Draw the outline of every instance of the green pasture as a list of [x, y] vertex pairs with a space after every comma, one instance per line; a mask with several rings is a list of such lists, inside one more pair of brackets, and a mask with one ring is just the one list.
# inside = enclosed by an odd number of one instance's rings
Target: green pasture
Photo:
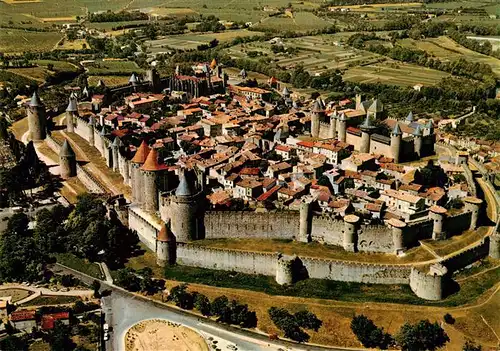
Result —
[[94, 64], [86, 66], [88, 76], [89, 75], [93, 75], [97, 76], [102, 75], [112, 75], [110, 76], [128, 75], [134, 73], [139, 73], [144, 71], [134, 62], [130, 61], [96, 61]]
[[262, 20], [258, 23], [254, 25], [254, 28], [261, 30], [294, 31], [305, 31], [309, 30], [322, 29], [333, 25], [334, 23], [330, 22], [318, 17], [310, 12], [294, 12], [292, 17], [284, 16], [278, 16], [268, 17]]

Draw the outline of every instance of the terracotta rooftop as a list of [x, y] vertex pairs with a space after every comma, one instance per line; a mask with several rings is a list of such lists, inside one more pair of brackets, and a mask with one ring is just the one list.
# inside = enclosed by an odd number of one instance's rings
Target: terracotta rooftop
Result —
[[158, 161], [158, 152], [157, 150], [153, 148], [149, 153], [146, 160], [141, 168], [142, 170], [147, 171], [153, 171], [151, 172], [164, 170], [168, 168], [165, 164], [160, 164]]
[[16, 311], [12, 312], [10, 316], [10, 320], [15, 322], [17, 321], [34, 320], [35, 318], [36, 311], [30, 310], [31, 311], [26, 310], [22, 310], [20, 311]]
[[168, 229], [165, 223], [164, 222], [160, 230], [157, 235], [157, 240], [161, 242], [166, 242], [175, 241], [175, 237], [172, 234]]
[[131, 161], [133, 163], [143, 164], [145, 162], [150, 151], [149, 147], [144, 140], [143, 140], [141, 144], [137, 150], [134, 156]]

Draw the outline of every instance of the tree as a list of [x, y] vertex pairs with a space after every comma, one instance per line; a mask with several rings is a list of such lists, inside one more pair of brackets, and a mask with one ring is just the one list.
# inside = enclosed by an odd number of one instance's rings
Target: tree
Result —
[[204, 295], [199, 293], [195, 293], [197, 294], [194, 294], [194, 306], [202, 315], [206, 316], [210, 316], [211, 314], [211, 305], [209, 299]]
[[482, 347], [479, 345], [477, 345], [473, 342], [469, 340], [467, 340], [464, 345], [462, 349], [464, 351], [482, 351]]
[[191, 310], [194, 304], [194, 299], [193, 294], [187, 292], [188, 284], [182, 284], [172, 288], [169, 295], [168, 299], [176, 304], [179, 308]]
[[300, 327], [307, 329], [311, 329], [315, 331], [318, 331], [322, 324], [322, 321], [318, 319], [316, 315], [313, 313], [306, 310], [301, 310], [303, 311], [296, 312], [294, 316]]
[[402, 350], [407, 350], [411, 351], [416, 350], [427, 350], [432, 351], [445, 345], [449, 340], [449, 338], [445, 331], [441, 328], [437, 322], [432, 323], [427, 320], [422, 320], [414, 325], [407, 323], [402, 326], [396, 338], [398, 345], [401, 346]]
[[10, 335], [5, 338], [1, 340], [0, 341], [0, 350], [5, 351], [21, 351], [28, 350], [28, 344], [25, 339], [14, 335]]
[[211, 314], [214, 315], [221, 315], [224, 310], [228, 304], [229, 302], [228, 298], [224, 295], [223, 295], [214, 299], [211, 304]]
[[60, 321], [56, 321], [53, 328], [49, 334], [48, 338], [50, 343], [51, 351], [64, 351], [73, 349], [75, 346], [74, 342], [70, 339], [70, 330], [69, 326], [65, 325]]
[[444, 321], [448, 324], [454, 324], [455, 322], [455, 320], [451, 314], [447, 313], [443, 316]]
[[383, 329], [378, 327], [374, 324], [372, 320], [363, 315], [357, 315], [352, 319], [351, 324], [351, 329], [361, 343], [365, 347], [372, 347], [387, 348], [392, 342], [392, 337], [388, 333], [384, 333]]

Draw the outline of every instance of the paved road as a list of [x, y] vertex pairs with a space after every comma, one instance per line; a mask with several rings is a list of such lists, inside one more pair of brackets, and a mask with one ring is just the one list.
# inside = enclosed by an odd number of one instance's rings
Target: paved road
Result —
[[0, 286], [0, 290], [17, 289], [27, 290], [33, 292], [33, 294], [27, 297], [16, 302], [17, 305], [22, 304], [32, 300], [42, 295], [47, 296], [78, 296], [82, 297], [83, 296], [90, 297], [94, 294], [92, 290], [79, 290], [57, 291], [53, 291], [47, 288], [39, 288], [32, 286], [26, 286], [21, 284], [17, 284], [13, 283], [14, 284], [5, 284]]
[[[267, 336], [219, 324], [213, 321], [207, 320], [163, 304], [128, 292], [104, 281], [100, 281], [103, 289], [110, 289], [112, 292], [111, 296], [103, 299], [103, 311], [106, 315], [106, 322], [113, 328], [110, 341], [106, 343], [106, 351], [124, 351], [124, 335], [130, 327], [142, 320], [153, 319], [163, 319], [182, 324], [195, 330], [205, 337], [212, 336], [229, 344], [236, 344], [239, 350], [249, 351], [270, 350], [317, 351], [332, 350], [336, 351], [355, 350], [364, 350], [362, 349], [328, 348], [316, 346], [302, 345], [284, 341], [270, 343]], [[55, 264], [53, 270], [57, 272], [71, 273], [84, 282], [91, 284], [94, 278], [65, 266]]]

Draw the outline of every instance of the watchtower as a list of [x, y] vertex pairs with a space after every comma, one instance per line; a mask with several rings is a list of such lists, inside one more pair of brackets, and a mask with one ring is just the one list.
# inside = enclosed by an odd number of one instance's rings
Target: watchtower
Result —
[[338, 140], [343, 141], [341, 142], [346, 142], [346, 135], [347, 123], [345, 114], [342, 112], [340, 115], [339, 119], [338, 117]]
[[398, 121], [391, 133], [390, 139], [390, 143], [391, 155], [394, 160], [395, 163], [399, 163], [400, 159], [400, 158], [402, 134]]
[[422, 153], [422, 144], [423, 146], [422, 140], [423, 134], [422, 136], [422, 131], [420, 125], [419, 126], [418, 124], [413, 133], [414, 137], [414, 151], [417, 156], [418, 154], [418, 157], [421, 157]]
[[434, 205], [430, 207], [429, 212], [429, 216], [431, 220], [432, 218], [433, 224], [432, 240], [440, 240], [445, 238], [445, 234], [443, 230], [443, 224], [444, 218], [447, 212], [447, 210], [440, 206]]
[[329, 133], [329, 138], [335, 139], [336, 138], [337, 130], [337, 120], [338, 116], [337, 111], [334, 111], [330, 118]]
[[67, 131], [73, 133], [74, 131], [74, 120], [75, 116], [78, 116], [78, 109], [77, 100], [71, 96], [70, 95], [68, 105], [66, 109], [66, 119]]
[[36, 142], [36, 141], [40, 141], [45, 139], [46, 135], [46, 122], [45, 107], [39, 97], [37, 92], [35, 91], [32, 96], [27, 108], [27, 112], [29, 131], [32, 140]]
[[195, 177], [192, 173], [186, 170], [180, 172], [179, 177], [180, 181], [174, 195], [171, 197], [170, 208], [171, 229], [178, 242], [186, 242], [199, 239], [200, 235], [200, 230], [199, 225], [202, 218], [198, 216], [200, 208], [199, 204], [201, 192], [196, 188]]
[[143, 189], [141, 189], [144, 199], [140, 202], [142, 202], [145, 210], [149, 212], [154, 212], [158, 211], [159, 206], [158, 195], [159, 190], [158, 187], [159, 178], [163, 171], [167, 169], [166, 165], [158, 163], [158, 154], [157, 150], [153, 148], [149, 153], [146, 160], [142, 166], [141, 170], [143, 185]]
[[343, 245], [344, 250], [352, 252], [356, 251], [355, 245], [356, 247], [357, 235], [357, 229], [358, 223], [360, 218], [355, 215], [351, 214], [344, 216]]
[[376, 129], [377, 128], [373, 125], [371, 120], [369, 114], [367, 114], [364, 122], [360, 125], [361, 133], [361, 143], [360, 152], [363, 153], [369, 153], [370, 151], [370, 145], [371, 135]]
[[176, 238], [164, 222], [161, 229], [158, 233], [156, 239], [156, 245], [157, 265], [162, 267], [167, 265], [171, 265], [176, 263]]
[[140, 169], [145, 162], [150, 151], [149, 147], [143, 139], [141, 144], [137, 150], [134, 156], [131, 160], [132, 166], [131, 179], [132, 197], [132, 201], [140, 205], [142, 204], [143, 200], [143, 178]]
[[66, 139], [63, 144], [59, 153], [60, 172], [62, 178], [67, 178], [71, 177], [76, 176], [76, 156], [67, 139]]
[[313, 107], [311, 111], [311, 136], [315, 138], [319, 138], [320, 122], [321, 118], [324, 114], [324, 110], [321, 106], [320, 101], [316, 100], [313, 105]]

